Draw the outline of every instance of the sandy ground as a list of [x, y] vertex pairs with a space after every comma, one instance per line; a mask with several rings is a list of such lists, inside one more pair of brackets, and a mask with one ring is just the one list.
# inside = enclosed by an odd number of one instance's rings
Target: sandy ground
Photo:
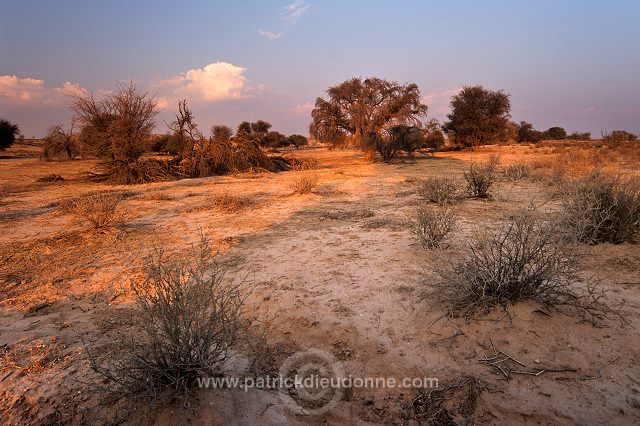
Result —
[[[0, 422], [4, 424], [186, 424], [419, 424], [413, 408], [419, 389], [351, 389], [331, 412], [319, 417], [298, 416], [286, 408], [275, 390], [200, 390], [190, 409], [173, 406], [134, 406], [91, 390], [101, 380], [89, 370], [82, 341], [102, 349], [127, 328], [132, 318], [126, 284], [140, 275], [144, 256], [155, 243], [177, 253], [197, 241], [200, 232], [211, 238], [229, 264], [250, 276], [255, 288], [248, 304], [251, 312], [269, 324], [269, 336], [248, 354], [239, 354], [235, 368], [241, 369], [243, 359], [257, 356], [262, 374], [276, 372], [285, 358], [298, 350], [316, 348], [333, 354], [353, 377], [436, 377], [442, 385], [472, 375], [483, 385], [472, 413], [459, 423], [484, 424], [638, 424], [640, 420], [640, 246], [628, 244], [591, 246], [583, 266], [585, 274], [599, 276], [613, 306], [625, 301], [626, 326], [614, 318], [597, 327], [559, 312], [545, 315], [530, 301], [470, 321], [442, 318], [443, 312], [423, 297], [432, 266], [443, 256], [454, 256], [475, 227], [490, 226], [531, 201], [548, 209], [555, 202], [547, 184], [529, 179], [516, 183], [500, 181], [492, 201], [468, 200], [460, 204], [459, 221], [448, 248], [428, 253], [417, 243], [405, 224], [419, 202], [417, 190], [420, 177], [447, 174], [461, 176], [469, 161], [500, 153], [503, 163], [536, 160], [553, 153], [524, 147], [486, 147], [479, 151], [442, 153], [384, 164], [367, 162], [359, 152], [348, 150], [304, 150], [294, 155], [317, 158], [321, 166], [317, 171], [251, 174], [115, 187], [87, 182], [82, 174], [96, 165], [94, 161], [44, 163], [32, 157], [0, 159]], [[95, 232], [60, 211], [56, 204], [64, 198], [106, 188], [127, 191], [125, 224], [114, 230]], [[492, 352], [495, 346], [529, 367], [568, 367], [577, 371], [529, 376], [515, 374], [512, 381], [478, 361]], [[226, 192], [252, 198], [255, 206], [229, 214], [212, 205], [212, 197]], [[292, 195], [291, 184], [303, 173], [318, 173], [320, 185], [309, 195]], [[36, 178], [52, 173], [64, 175], [64, 182], [37, 183]], [[626, 162], [615, 167], [637, 170], [637, 165]]]

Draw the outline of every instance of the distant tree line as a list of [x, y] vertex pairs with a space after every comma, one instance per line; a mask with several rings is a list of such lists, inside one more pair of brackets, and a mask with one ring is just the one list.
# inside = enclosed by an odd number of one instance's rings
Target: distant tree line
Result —
[[[404, 84], [373, 77], [365, 79], [354, 77], [328, 89], [326, 98], [318, 97], [311, 113], [312, 121], [309, 130], [313, 138], [332, 147], [356, 146], [372, 157], [377, 155], [384, 161], [390, 161], [401, 152], [411, 156], [416, 151], [441, 149], [445, 144], [447, 135], [450, 148], [467, 148], [500, 142], [535, 143], [544, 140], [591, 140], [590, 132], [575, 132], [568, 135], [564, 128], [557, 126], [541, 131], [526, 121], [512, 122], [510, 112], [511, 108], [510, 95], [503, 90], [492, 90], [479, 86], [466, 86], [450, 99], [451, 111], [442, 125], [435, 119], [427, 119], [428, 106], [423, 103], [418, 85], [412, 83]], [[169, 134], [153, 135], [157, 110], [153, 96], [139, 91], [132, 85], [121, 85], [116, 92], [99, 100], [88, 94], [76, 95], [73, 104], [74, 117], [69, 128], [57, 125], [50, 128], [44, 141], [42, 155], [45, 160], [95, 156], [107, 161], [128, 178], [136, 180], [135, 173], [126, 170], [148, 151], [164, 152], [176, 157], [176, 161], [180, 162], [206, 147], [229, 145], [275, 150], [291, 146], [297, 149], [308, 144], [307, 137], [297, 134], [287, 136], [273, 129], [269, 121], [241, 122], [235, 131], [224, 125], [212, 126], [210, 136], [206, 137], [200, 132], [194, 122], [192, 113], [184, 101], [179, 102], [176, 120], [169, 124]], [[4, 119], [0, 121], [0, 150], [9, 147], [19, 136], [18, 126]], [[603, 140], [617, 142], [638, 140], [638, 135], [621, 130], [601, 134]], [[257, 151], [252, 148], [245, 151], [256, 155]]]

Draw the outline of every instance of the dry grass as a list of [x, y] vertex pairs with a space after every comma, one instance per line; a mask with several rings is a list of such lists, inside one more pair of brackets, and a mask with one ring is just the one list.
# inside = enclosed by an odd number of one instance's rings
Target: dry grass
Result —
[[317, 159], [309, 157], [308, 158], [302, 157], [286, 157], [286, 160], [290, 163], [292, 171], [300, 171], [320, 169], [320, 165]]
[[504, 168], [504, 175], [507, 180], [513, 182], [518, 182], [522, 180], [527, 178], [530, 174], [532, 168], [527, 164], [522, 162], [518, 162], [509, 165]]
[[226, 192], [215, 196], [210, 199], [211, 206], [226, 213], [236, 213], [250, 208], [255, 207], [260, 203], [256, 196], [236, 195]]
[[327, 219], [338, 220], [359, 219], [363, 219], [372, 217], [376, 214], [372, 210], [364, 207], [352, 209], [346, 210], [338, 210], [324, 211], [320, 212], [320, 217]]
[[89, 223], [93, 229], [98, 229], [112, 227], [121, 223], [125, 216], [125, 213], [120, 205], [121, 201], [125, 198], [126, 194], [116, 191], [101, 191], [87, 194], [76, 198], [63, 200], [58, 205], [64, 213], [74, 216], [80, 223]]
[[293, 190], [294, 194], [306, 194], [311, 192], [317, 186], [319, 181], [319, 177], [317, 173], [303, 173], [296, 177], [296, 178], [291, 185], [291, 189]]

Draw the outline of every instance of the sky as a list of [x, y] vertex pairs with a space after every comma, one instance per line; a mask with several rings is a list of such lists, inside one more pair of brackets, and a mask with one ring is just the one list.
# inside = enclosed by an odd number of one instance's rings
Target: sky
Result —
[[187, 99], [203, 132], [216, 123], [235, 127], [242, 121], [268, 120], [279, 132], [308, 134], [311, 110], [317, 97], [324, 96], [327, 88], [350, 78], [375, 76], [403, 83], [417, 83], [429, 108], [428, 117], [445, 120], [451, 96], [464, 86], [480, 84], [491, 89], [502, 89], [511, 94], [512, 119], [530, 121], [540, 130], [559, 125], [570, 131], [590, 131], [595, 135], [617, 129], [640, 132], [640, 0], [403, 1], [297, 0], [273, 1], [154, 0], [144, 1], [0, 0], [0, 116], [18, 124], [26, 137], [40, 137], [54, 124], [68, 125], [71, 117], [69, 106], [73, 95], [84, 90], [103, 96], [116, 88], [119, 82], [134, 82], [138, 88], [154, 95], [159, 107], [157, 133], [165, 133], [181, 99]]

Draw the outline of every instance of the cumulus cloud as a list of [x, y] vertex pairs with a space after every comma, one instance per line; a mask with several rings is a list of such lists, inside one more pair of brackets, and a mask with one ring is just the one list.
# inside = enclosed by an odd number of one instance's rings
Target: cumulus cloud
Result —
[[258, 32], [260, 36], [269, 40], [270, 41], [274, 41], [280, 38], [282, 34], [282, 32], [275, 33], [261, 29], [259, 29]]
[[443, 115], [449, 113], [450, 109], [450, 103], [451, 97], [457, 95], [462, 89], [460, 86], [459, 88], [449, 89], [443, 89], [437, 90], [428, 95], [423, 97], [422, 100], [429, 108], [429, 114], [436, 115]]
[[185, 98], [192, 102], [213, 102], [231, 99], [238, 99], [247, 96], [248, 90], [246, 78], [243, 74], [247, 68], [238, 66], [225, 62], [218, 62], [209, 64], [201, 68], [191, 69], [177, 76], [159, 81], [151, 86], [160, 94], [158, 100], [160, 108], [167, 103], [167, 99], [178, 99]]
[[23, 78], [13, 75], [2, 75], [0, 78], [0, 100], [13, 105], [56, 105], [68, 102], [70, 96], [83, 92], [83, 88], [77, 84], [66, 82], [60, 87], [52, 88], [46, 88], [44, 80], [31, 78]]
[[286, 6], [282, 14], [284, 20], [294, 25], [300, 18], [306, 12], [310, 6], [306, 4], [304, 0], [295, 0]]

